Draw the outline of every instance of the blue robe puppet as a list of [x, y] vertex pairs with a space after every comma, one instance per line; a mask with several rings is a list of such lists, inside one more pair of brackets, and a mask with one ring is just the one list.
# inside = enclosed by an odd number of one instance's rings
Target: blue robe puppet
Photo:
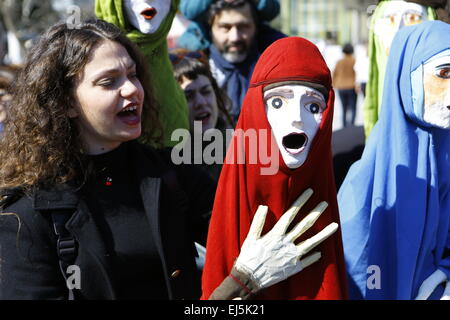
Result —
[[[411, 27], [406, 27], [399, 31], [394, 40], [387, 66], [380, 118], [370, 136], [361, 159], [352, 166], [338, 194], [339, 209], [341, 217], [345, 257], [351, 298], [378, 299], [414, 299], [425, 279], [437, 270], [441, 270], [450, 279], [450, 244], [449, 231], [450, 209], [450, 131], [429, 125], [423, 118], [424, 95], [422, 71], [424, 63], [438, 55], [450, 55], [450, 25], [439, 21], [430, 21]], [[443, 291], [441, 284], [431, 297], [439, 298]]]

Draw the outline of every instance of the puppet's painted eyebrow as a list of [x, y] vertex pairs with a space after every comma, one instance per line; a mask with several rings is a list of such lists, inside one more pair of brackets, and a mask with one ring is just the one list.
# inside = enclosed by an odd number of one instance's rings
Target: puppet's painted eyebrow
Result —
[[289, 89], [280, 89], [282, 88], [267, 92], [269, 93], [265, 94], [264, 99], [266, 99], [266, 100], [274, 96], [281, 96], [287, 99], [291, 99], [294, 98], [294, 94], [293, 90]]
[[306, 93], [308, 96], [312, 96], [318, 99], [323, 100], [325, 99], [320, 95], [315, 92], [311, 91], [306, 91]]
[[[401, 12], [402, 15], [409, 14], [414, 14], [418, 15], [422, 17], [423, 15], [423, 13], [422, 12], [415, 9], [410, 9], [412, 8], [408, 9], [403, 12]], [[389, 17], [398, 15], [400, 13], [393, 11], [389, 11], [385, 13], [384, 12], [383, 18], [389, 18]]]
[[409, 9], [407, 10], [402, 13], [403, 15], [408, 14], [416, 14], [422, 16], [423, 14], [423, 13], [417, 10], [413, 9]]
[[437, 69], [446, 68], [450, 68], [450, 63], [444, 63], [446, 64], [442, 64], [435, 67]]

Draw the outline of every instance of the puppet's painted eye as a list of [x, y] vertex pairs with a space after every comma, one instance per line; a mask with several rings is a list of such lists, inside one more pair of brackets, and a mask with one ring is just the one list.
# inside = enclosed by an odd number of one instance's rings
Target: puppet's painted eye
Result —
[[436, 71], [436, 75], [441, 78], [448, 79], [450, 78], [450, 68], [446, 67], [441, 69], [440, 69]]
[[276, 98], [278, 97], [271, 99], [271, 106], [274, 108], [279, 109], [283, 104], [283, 100], [280, 98]]
[[421, 23], [422, 21], [422, 17], [420, 14], [416, 13], [406, 13], [403, 17], [403, 19], [405, 26], [410, 26]]
[[321, 109], [320, 108], [319, 104], [315, 103], [310, 103], [306, 105], [307, 110], [314, 114], [315, 114], [319, 113]]

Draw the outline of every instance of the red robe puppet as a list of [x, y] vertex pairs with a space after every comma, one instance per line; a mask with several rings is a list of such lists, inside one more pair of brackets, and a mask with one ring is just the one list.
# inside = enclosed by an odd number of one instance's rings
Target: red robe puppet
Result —
[[[308, 188], [312, 188], [314, 194], [298, 213], [291, 226], [295, 225], [303, 218], [321, 201], [326, 201], [329, 206], [314, 225], [298, 239], [297, 243], [316, 234], [332, 222], [339, 222], [339, 218], [332, 164], [331, 142], [334, 98], [330, 72], [317, 47], [307, 40], [295, 36], [275, 41], [261, 56], [255, 68], [236, 128], [219, 181], [208, 236], [206, 260], [202, 279], [203, 299], [207, 299], [214, 290], [229, 274], [238, 255], [249, 230], [254, 215], [259, 205], [265, 205], [269, 208], [263, 233], [269, 231], [300, 194]], [[298, 169], [291, 169], [287, 167], [273, 138], [266, 114], [263, 95], [265, 86], [281, 82], [298, 84], [319, 89], [327, 99], [326, 108], [323, 112], [321, 121], [305, 162]], [[321, 252], [322, 256], [320, 260], [297, 274], [265, 290], [256, 298], [261, 299], [347, 299], [347, 287], [340, 230], [318, 246], [316, 250]], [[267, 163], [267, 158], [260, 155], [271, 155], [272, 151], [278, 165], [275, 172], [266, 171], [273, 163]], [[239, 135], [240, 129], [245, 133], [256, 130], [257, 141], [248, 134], [246, 140]], [[245, 164], [242, 160], [240, 150], [245, 150]]]

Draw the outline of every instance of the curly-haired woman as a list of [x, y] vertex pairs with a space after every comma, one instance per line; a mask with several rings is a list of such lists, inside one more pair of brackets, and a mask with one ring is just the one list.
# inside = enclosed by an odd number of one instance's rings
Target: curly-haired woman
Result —
[[[113, 26], [100, 20], [82, 24], [72, 29], [64, 24], [52, 26], [33, 49], [13, 90], [12, 107], [8, 116], [0, 145], [0, 184], [3, 212], [0, 218], [1, 274], [0, 292], [3, 299], [67, 299], [69, 292], [60, 269], [60, 261], [66, 259], [63, 271], [68, 279], [71, 275], [68, 266], [79, 266], [79, 281], [74, 280], [73, 297], [86, 299], [169, 298], [194, 298], [199, 296], [199, 281], [194, 258], [195, 252], [194, 241], [205, 243], [209, 214], [215, 189], [208, 178], [183, 166], [171, 167], [167, 153], [141, 145], [134, 140], [139, 137], [145, 141], [157, 142], [160, 131], [157, 115], [157, 106], [149, 89], [146, 72], [139, 52], [130, 41]], [[76, 241], [72, 262], [61, 247], [66, 244], [64, 234], [57, 235], [53, 229], [58, 226], [57, 217], [63, 217], [68, 211], [70, 219], [62, 226]], [[143, 117], [150, 120], [148, 125], [140, 125]]]

